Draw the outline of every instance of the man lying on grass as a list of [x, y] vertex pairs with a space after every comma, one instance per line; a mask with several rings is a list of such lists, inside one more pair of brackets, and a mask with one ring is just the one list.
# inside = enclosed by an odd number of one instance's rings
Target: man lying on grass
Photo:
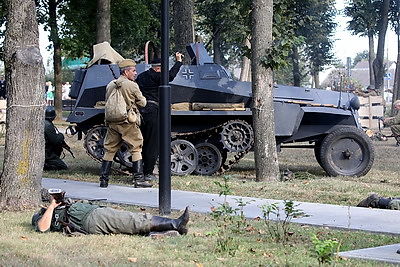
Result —
[[187, 224], [189, 220], [189, 207], [187, 207], [182, 215], [177, 219], [155, 216], [148, 214], [118, 210], [113, 208], [96, 205], [83, 201], [74, 202], [70, 199], [58, 201], [51, 195], [50, 203], [47, 208], [43, 208], [32, 216], [32, 223], [35, 227], [36, 231], [42, 232], [55, 231], [62, 231], [67, 234], [138, 234], [142, 235], [151, 234], [162, 234], [171, 236], [179, 234], [186, 235], [188, 231]]

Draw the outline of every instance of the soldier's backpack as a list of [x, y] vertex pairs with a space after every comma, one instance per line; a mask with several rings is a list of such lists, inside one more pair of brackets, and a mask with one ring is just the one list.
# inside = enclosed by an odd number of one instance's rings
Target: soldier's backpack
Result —
[[105, 105], [105, 120], [109, 122], [121, 122], [127, 119], [128, 115], [127, 112], [127, 108], [125, 100], [120, 90], [121, 86], [115, 81], [113, 82], [117, 85], [116, 86], [111, 93], [108, 98]]

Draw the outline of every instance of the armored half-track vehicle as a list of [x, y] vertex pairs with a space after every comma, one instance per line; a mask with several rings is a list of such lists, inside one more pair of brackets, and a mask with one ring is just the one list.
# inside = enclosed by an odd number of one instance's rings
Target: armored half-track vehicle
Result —
[[[223, 67], [214, 63], [201, 43], [188, 45], [188, 50], [193, 64], [182, 66], [176, 78], [171, 83], [171, 173], [175, 175], [185, 175], [189, 174], [210, 175], [228, 170], [252, 149], [254, 137], [252, 125], [252, 94], [251, 83], [235, 81]], [[363, 176], [371, 169], [374, 159], [374, 149], [371, 141], [361, 128], [358, 117], [359, 101], [356, 95], [349, 93], [280, 85], [274, 87], [275, 131], [277, 148], [301, 147], [314, 149], [317, 162], [330, 176]], [[106, 131], [104, 124], [104, 108], [105, 88], [108, 83], [119, 76], [118, 65], [112, 62], [99, 62], [76, 71], [70, 95], [76, 102], [67, 120], [71, 123], [70, 130], [81, 138], [85, 134], [84, 146], [90, 156], [100, 162], [104, 153], [103, 142]], [[114, 158], [114, 169], [123, 171], [130, 168], [129, 152], [123, 145]], [[151, 66], [145, 64], [137, 64], [138, 74]]]

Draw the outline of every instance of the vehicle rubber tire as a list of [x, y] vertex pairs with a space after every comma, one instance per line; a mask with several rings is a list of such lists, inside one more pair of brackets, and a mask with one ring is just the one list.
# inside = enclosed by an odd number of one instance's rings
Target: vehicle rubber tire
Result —
[[198, 153], [198, 163], [196, 168], [194, 172], [199, 175], [208, 175], [210, 176], [217, 172], [220, 168], [223, 163], [224, 160], [222, 155], [219, 149], [214, 144], [206, 142], [205, 142], [195, 145]]
[[194, 145], [190, 142], [186, 140], [181, 139], [177, 139], [171, 142], [171, 174], [174, 175], [181, 176], [185, 175], [189, 175], [196, 169], [198, 162], [198, 157], [199, 159], [198, 153]]
[[314, 145], [314, 154], [317, 161], [320, 166], [322, 167], [321, 162], [320, 154], [321, 148], [321, 142], [323, 141], [316, 141]]
[[368, 173], [373, 164], [375, 154], [373, 145], [371, 139], [367, 136], [363, 130], [355, 127], [343, 127], [328, 134], [321, 143], [320, 150], [320, 157], [321, 165], [326, 172], [331, 176], [336, 176], [340, 175], [347, 176], [362, 176]]

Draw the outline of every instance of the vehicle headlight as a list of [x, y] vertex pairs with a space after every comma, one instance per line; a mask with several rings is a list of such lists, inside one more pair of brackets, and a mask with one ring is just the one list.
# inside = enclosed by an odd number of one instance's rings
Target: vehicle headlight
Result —
[[360, 102], [358, 97], [356, 96], [354, 96], [350, 101], [350, 107], [354, 110], [358, 110], [360, 107]]

